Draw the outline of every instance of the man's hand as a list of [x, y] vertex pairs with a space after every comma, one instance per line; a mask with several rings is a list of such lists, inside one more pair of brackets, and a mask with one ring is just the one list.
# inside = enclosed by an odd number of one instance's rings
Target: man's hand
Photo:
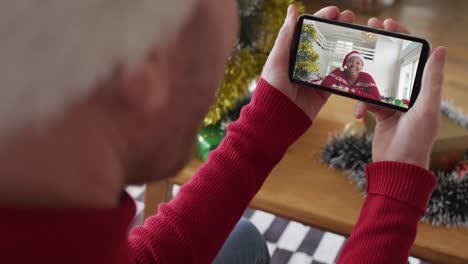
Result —
[[[289, 80], [289, 66], [290, 48], [294, 33], [298, 15], [297, 9], [291, 4], [288, 9], [288, 14], [284, 24], [279, 33], [278, 37], [266, 63], [262, 73], [262, 78], [287, 96], [300, 108], [308, 115], [311, 120], [316, 116], [330, 95], [329, 93], [316, 89], [293, 83]], [[354, 13], [348, 10], [342, 12], [336, 7], [327, 7], [318, 11], [315, 16], [347, 22], [353, 22], [354, 18]]]
[[[429, 167], [429, 156], [440, 124], [439, 115], [445, 62], [447, 53], [446, 48], [440, 47], [434, 50], [427, 63], [423, 76], [421, 91], [417, 100], [411, 109], [405, 114], [373, 105], [360, 102], [356, 105], [355, 114], [357, 118], [362, 118], [367, 110], [375, 114], [377, 121], [377, 125], [374, 134], [372, 148], [373, 161], [397, 161], [409, 163], [425, 168]], [[371, 18], [368, 23], [369, 26], [390, 31], [409, 33], [406, 29], [391, 19], [387, 19], [383, 23], [375, 18]]]

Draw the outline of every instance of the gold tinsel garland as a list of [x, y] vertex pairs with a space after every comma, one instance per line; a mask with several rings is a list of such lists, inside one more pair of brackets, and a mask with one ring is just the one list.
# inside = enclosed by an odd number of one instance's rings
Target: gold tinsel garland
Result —
[[[279, 31], [284, 21], [288, 5], [294, 2], [293, 0], [263, 0], [262, 12], [263, 20], [262, 25], [256, 25], [262, 27], [258, 38], [252, 47], [236, 47], [229, 58], [226, 67], [224, 79], [217, 93], [217, 98], [215, 103], [211, 107], [209, 112], [204, 119], [204, 126], [217, 125], [226, 113], [234, 107], [235, 101], [247, 93], [249, 83], [260, 75], [269, 53], [273, 46]], [[301, 13], [304, 8], [301, 3], [295, 4]]]
[[314, 41], [315, 41], [317, 37], [317, 33], [315, 29], [312, 25], [303, 25], [301, 37], [298, 48], [298, 56], [296, 61], [295, 70], [295, 74], [305, 73], [309, 75], [309, 74], [318, 72], [320, 69], [319, 64], [316, 62], [319, 60], [320, 56], [314, 49], [312, 45]]

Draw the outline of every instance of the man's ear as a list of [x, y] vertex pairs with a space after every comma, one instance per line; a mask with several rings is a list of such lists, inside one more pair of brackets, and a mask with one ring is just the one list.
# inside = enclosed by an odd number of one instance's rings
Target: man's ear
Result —
[[162, 67], [157, 61], [151, 60], [138, 67], [123, 78], [123, 84], [120, 93], [128, 106], [135, 110], [150, 113], [162, 108], [168, 99], [168, 94], [169, 84], [167, 75], [165, 69], [167, 67]]

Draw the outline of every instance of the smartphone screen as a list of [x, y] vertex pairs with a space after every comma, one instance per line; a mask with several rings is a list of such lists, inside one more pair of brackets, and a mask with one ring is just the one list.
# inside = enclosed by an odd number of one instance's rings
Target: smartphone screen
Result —
[[291, 80], [296, 82], [356, 99], [402, 111], [407, 111], [412, 105], [418, 96], [421, 84], [421, 78], [431, 45], [426, 40], [403, 34], [399, 34], [341, 22], [334, 21], [306, 15], [302, 15], [299, 19], [291, 49], [290, 76]]

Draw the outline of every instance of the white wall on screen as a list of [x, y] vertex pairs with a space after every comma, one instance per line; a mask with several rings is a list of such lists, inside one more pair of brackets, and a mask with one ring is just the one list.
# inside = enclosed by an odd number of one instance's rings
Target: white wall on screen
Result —
[[379, 89], [380, 94], [383, 96], [395, 96], [395, 88], [398, 84], [398, 80], [394, 77], [399, 76], [400, 64], [398, 60], [400, 56], [401, 46], [403, 41], [398, 39], [391, 38], [384, 36], [379, 36], [376, 42], [374, 63], [365, 62], [364, 71], [369, 73], [374, 79]]

